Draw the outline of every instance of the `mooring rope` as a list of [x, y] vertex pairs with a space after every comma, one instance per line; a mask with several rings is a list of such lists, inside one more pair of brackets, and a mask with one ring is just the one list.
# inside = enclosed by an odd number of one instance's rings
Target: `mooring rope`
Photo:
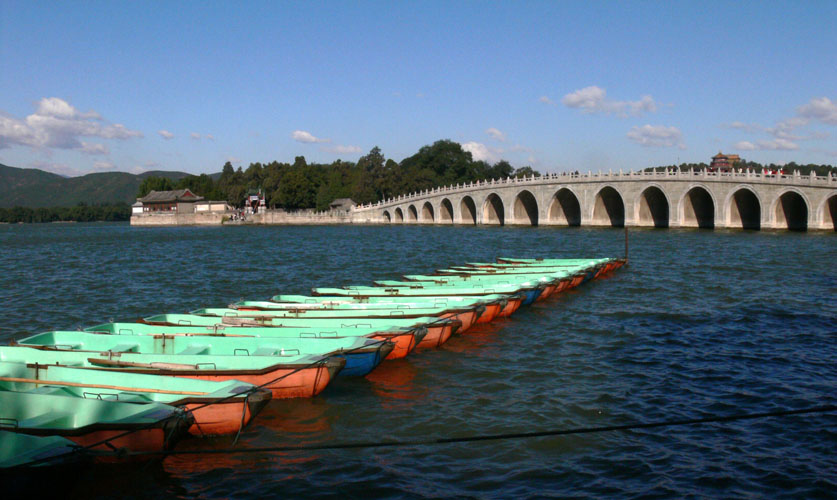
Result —
[[[203, 408], [245, 395], [245, 404], [250, 395], [255, 392], [303, 370], [319, 365], [325, 364], [331, 356], [327, 356], [295, 369], [281, 376], [257, 386], [253, 386], [245, 391], [224, 397], [211, 402], [207, 402], [190, 409], [182, 409], [183, 414], [172, 415], [156, 421], [85, 446], [78, 446], [66, 452], [52, 456], [39, 459], [13, 467], [18, 468], [29, 467], [52, 461], [56, 461], [71, 455], [80, 453], [102, 445], [109, 445], [111, 441], [134, 433], [152, 428], [157, 425], [170, 419], [183, 418], [184, 414], [192, 413]], [[375, 346], [379, 347], [390, 341], [386, 340], [376, 340], [372, 341], [361, 346], [346, 350], [341, 350], [339, 354], [348, 354], [358, 350]], [[124, 456], [130, 455], [131, 452], [117, 452], [113, 455]]]
[[234, 454], [300, 451], [314, 451], [373, 448], [391, 448], [489, 441], [525, 439], [610, 432], [619, 432], [648, 429], [715, 423], [723, 423], [736, 421], [795, 416], [818, 413], [831, 413], [837, 411], [837, 405], [823, 405], [800, 409], [726, 415], [716, 415], [698, 418], [669, 420], [606, 426], [548, 430], [518, 433], [508, 433], [427, 439], [378, 441], [370, 442], [340, 443], [312, 445], [296, 445], [252, 448], [227, 448], [211, 450], [171, 450], [155, 452], [128, 452], [125, 456], [158, 455], [166, 456], [175, 455]]

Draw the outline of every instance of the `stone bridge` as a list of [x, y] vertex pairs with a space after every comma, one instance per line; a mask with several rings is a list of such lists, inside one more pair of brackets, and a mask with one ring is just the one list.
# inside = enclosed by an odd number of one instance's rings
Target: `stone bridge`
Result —
[[686, 171], [672, 170], [663, 172], [560, 174], [484, 181], [436, 188], [354, 208], [349, 216], [354, 223], [593, 226], [680, 227], [763, 229], [812, 229], [837, 230], [837, 175], [823, 177], [758, 173], [749, 171], [729, 172]]

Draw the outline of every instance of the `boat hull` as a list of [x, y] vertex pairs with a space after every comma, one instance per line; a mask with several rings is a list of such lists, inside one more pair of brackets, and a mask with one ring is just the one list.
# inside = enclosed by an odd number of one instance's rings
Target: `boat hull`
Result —
[[323, 391], [345, 365], [345, 359], [333, 357], [313, 365], [280, 367], [260, 372], [201, 370], [190, 371], [180, 370], [140, 370], [130, 369], [125, 371], [140, 373], [149, 373], [212, 381], [225, 381], [233, 379], [249, 383], [270, 390], [274, 399], [303, 398], [316, 396]]
[[424, 349], [438, 347], [445, 343], [459, 328], [462, 323], [456, 320], [448, 320], [445, 324], [436, 326], [430, 325], [427, 328], [427, 334], [421, 342], [417, 345], [417, 349]]
[[393, 351], [394, 343], [387, 341], [382, 341], [378, 346], [370, 348], [364, 348], [348, 353], [336, 353], [333, 357], [345, 359], [345, 366], [338, 375], [339, 377], [352, 376], [364, 376], [368, 374], [384, 360]]
[[414, 350], [417, 345], [426, 334], [423, 330], [421, 333], [416, 330], [407, 333], [395, 335], [374, 335], [370, 338], [377, 340], [390, 340], [393, 344], [393, 349], [384, 359], [389, 360], [400, 359], [405, 357]]
[[195, 422], [189, 429], [189, 434], [200, 437], [236, 434], [240, 429], [248, 425], [251, 421], [267, 404], [271, 400], [272, 392], [265, 390], [260, 390], [249, 395], [246, 399], [238, 398], [212, 402], [196, 402], [186, 403], [183, 407], [193, 415]]

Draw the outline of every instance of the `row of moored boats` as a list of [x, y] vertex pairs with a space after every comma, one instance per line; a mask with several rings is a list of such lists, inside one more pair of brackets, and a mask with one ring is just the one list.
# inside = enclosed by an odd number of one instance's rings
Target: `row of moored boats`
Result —
[[337, 378], [365, 376], [383, 361], [404, 358], [417, 350], [438, 347], [455, 334], [466, 332], [475, 325], [511, 315], [519, 308], [570, 289], [622, 266], [624, 259], [505, 259], [492, 263], [472, 263], [439, 271], [431, 275], [407, 275], [403, 281], [379, 281], [370, 286], [313, 289], [311, 296], [277, 295], [266, 301], [242, 301], [225, 308], [203, 308], [187, 314], [159, 314], [134, 323], [111, 322], [76, 331], [51, 331], [13, 341], [10, 346], [0, 346], [0, 468], [63, 463], [84, 459], [119, 460], [130, 454], [167, 450], [185, 435], [206, 436], [236, 434], [273, 398], [315, 397]]

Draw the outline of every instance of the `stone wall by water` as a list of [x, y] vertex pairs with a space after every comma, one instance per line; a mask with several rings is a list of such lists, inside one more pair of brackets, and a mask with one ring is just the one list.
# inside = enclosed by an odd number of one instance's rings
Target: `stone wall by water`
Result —
[[363, 223], [373, 223], [374, 221], [352, 216], [351, 212], [341, 211], [305, 211], [287, 212], [283, 210], [266, 210], [257, 214], [247, 215], [244, 220], [232, 220], [236, 212], [192, 213], [150, 213], [134, 214], [129, 221], [132, 226], [168, 226], [201, 225], [243, 224], [268, 225], [329, 225]]

